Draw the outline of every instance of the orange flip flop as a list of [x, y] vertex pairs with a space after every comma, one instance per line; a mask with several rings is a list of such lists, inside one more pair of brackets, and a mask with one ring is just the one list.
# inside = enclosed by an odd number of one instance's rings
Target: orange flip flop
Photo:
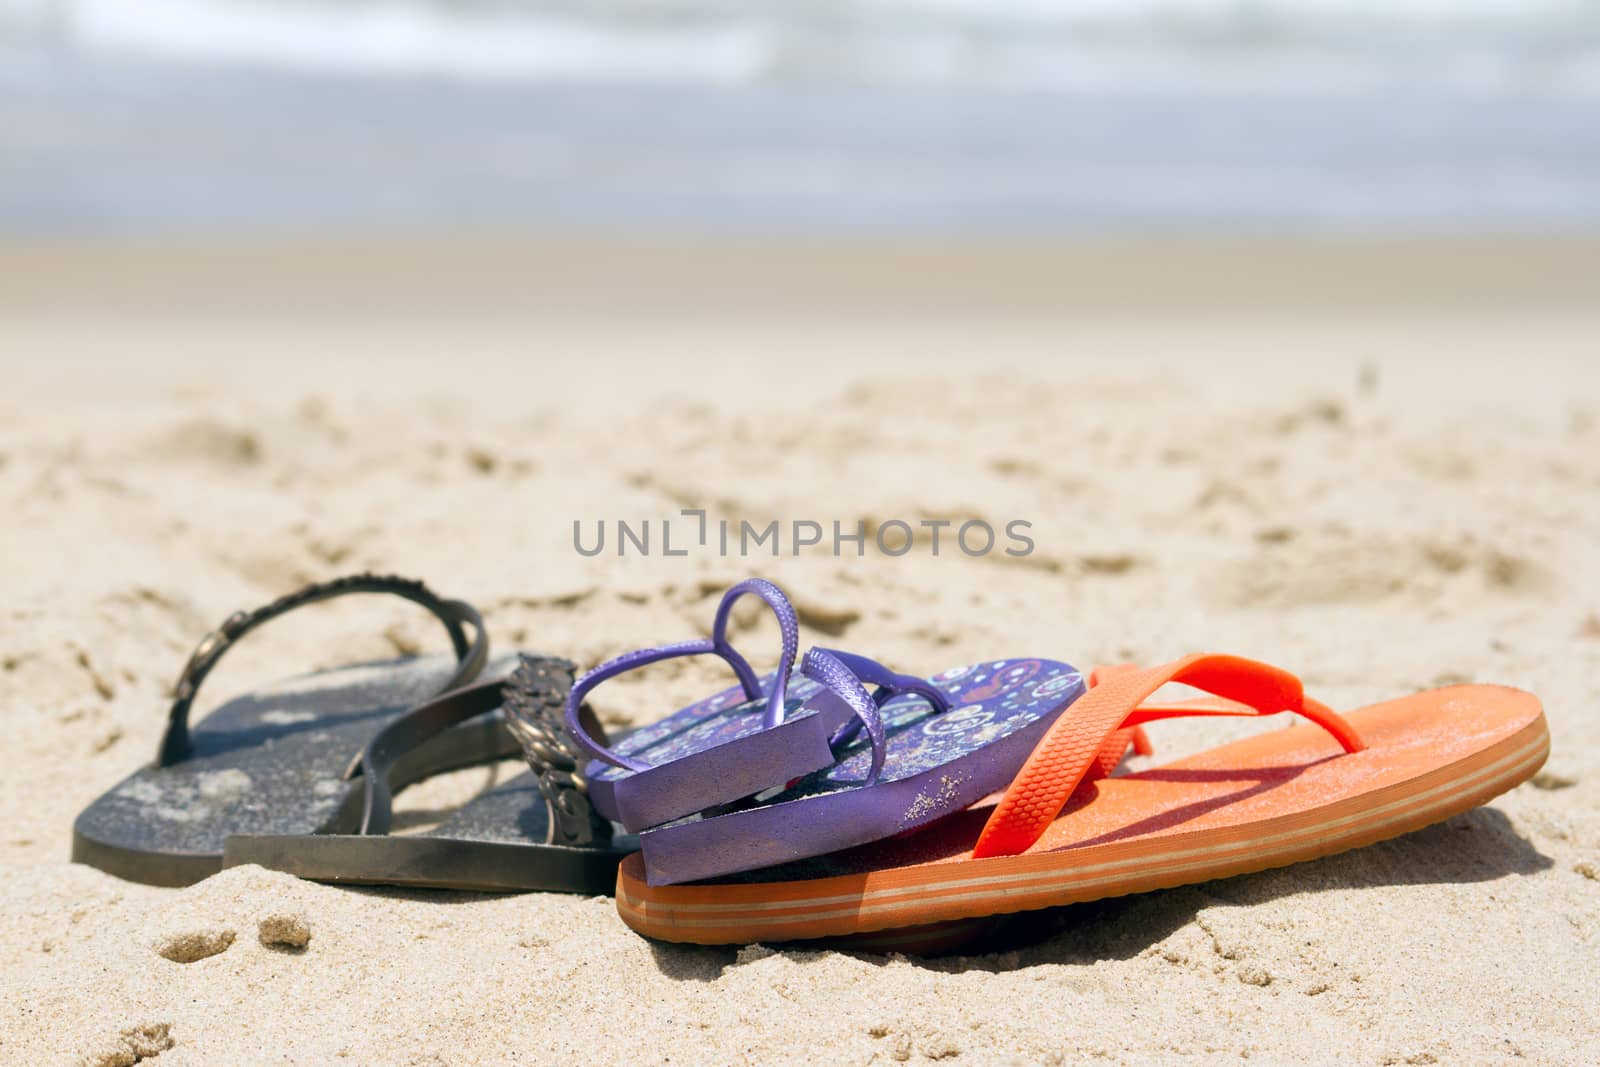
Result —
[[[813, 860], [712, 882], [650, 887], [636, 854], [619, 869], [616, 900], [622, 920], [645, 936], [668, 941], [720, 944], [851, 936], [901, 930], [912, 949], [985, 917], [1200, 882], [1317, 858], [1407, 833], [1479, 805], [1533, 776], [1549, 753], [1549, 737], [1540, 702], [1530, 693], [1506, 687], [1470, 684], [1427, 691], [1340, 715], [1306, 696], [1298, 677], [1263, 663], [1222, 655], [1192, 655], [1160, 667], [1101, 670], [1093, 687], [1052, 726], [1008, 789], [963, 812], [904, 837]], [[1288, 710], [1311, 721], [1237, 741], [1151, 770], [1104, 778], [1122, 751], [1116, 737], [1148, 721], [1190, 715], [1269, 715]], [[1182, 682], [1222, 697], [1157, 706], [1143, 703], [1166, 682]]]

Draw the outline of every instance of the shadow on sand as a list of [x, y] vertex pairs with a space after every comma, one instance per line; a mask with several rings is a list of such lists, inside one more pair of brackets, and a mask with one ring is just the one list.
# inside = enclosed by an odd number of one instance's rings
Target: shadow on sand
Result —
[[[1090, 964], [1101, 960], [1133, 958], [1194, 920], [1200, 909], [1220, 904], [1248, 906], [1295, 894], [1308, 894], [1308, 906], [1314, 906], [1314, 893], [1325, 890], [1482, 882], [1543, 871], [1554, 863], [1517, 832], [1502, 811], [1478, 808], [1402, 837], [1310, 862], [1190, 886], [1000, 917], [977, 930], [954, 952], [936, 957], [911, 958], [914, 963], [936, 971], [1007, 970], [1040, 964]], [[712, 981], [736, 961], [738, 948], [651, 943], [657, 965], [669, 978]], [[776, 950], [800, 956], [825, 948], [860, 952], [845, 941], [781, 945]], [[889, 956], [861, 954], [867, 961], [886, 962]]]

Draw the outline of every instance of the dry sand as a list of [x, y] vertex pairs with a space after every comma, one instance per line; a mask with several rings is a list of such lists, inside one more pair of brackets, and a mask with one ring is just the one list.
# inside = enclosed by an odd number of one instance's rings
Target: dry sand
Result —
[[[1592, 1063], [1600, 1060], [1600, 723], [1600, 368], [1600, 254], [1585, 242], [790, 247], [419, 241], [351, 246], [12, 246], [0, 251], [0, 551], [5, 573], [0, 671], [0, 1062], [751, 1063], [793, 1062]], [[924, 672], [992, 653], [1154, 661], [1204, 647], [1291, 665], [1335, 707], [1468, 678], [1524, 686], [1544, 698], [1555, 744], [1544, 772], [1494, 805], [1402, 839], [1291, 869], [1029, 916], [982, 955], [923, 961], [794, 948], [703, 949], [650, 944], [624, 928], [607, 899], [336, 890], [245, 867], [177, 892], [133, 885], [65, 861], [74, 813], [152, 754], [172, 679], [196, 639], [225, 615], [314, 578], [367, 568], [414, 574], [484, 607], [498, 646], [558, 651], [582, 662], [705, 629], [720, 586], [749, 573], [768, 574], [796, 594], [809, 642], [846, 643]], [[1032, 521], [1032, 557], [764, 558], [580, 558], [571, 547], [572, 520], [661, 518], [698, 504], [731, 519]], [[437, 643], [424, 618], [372, 604], [327, 606], [266, 630], [207, 684], [212, 699], [288, 672]], [[650, 719], [719, 679], [698, 662], [601, 691], [601, 712], [617, 722]], [[505, 771], [473, 770], [406, 796], [413, 826]], [[1216, 743], [1226, 728], [1178, 722], [1156, 733], [1166, 755]], [[773, 624], [750, 611], [739, 639], [769, 665]]]

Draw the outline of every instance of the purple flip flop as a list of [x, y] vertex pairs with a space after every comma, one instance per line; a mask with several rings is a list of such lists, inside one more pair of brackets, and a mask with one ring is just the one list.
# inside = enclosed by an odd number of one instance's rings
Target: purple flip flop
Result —
[[[813, 648], [806, 655], [801, 672], [821, 689], [811, 703], [847, 706], [854, 719], [840, 733], [849, 746], [835, 761], [785, 789], [721, 812], [708, 812], [649, 829], [639, 835], [648, 884], [663, 885], [716, 877], [816, 856], [891, 837], [966, 808], [1010, 782], [1055, 718], [1087, 689], [1082, 674], [1069, 665], [1042, 659], [1002, 660], [952, 669], [929, 680], [944, 699], [934, 702], [923, 690], [876, 701], [862, 686], [889, 672], [862, 657]], [[866, 734], [851, 743], [850, 734]]]
[[[834, 749], [859, 731], [855, 711], [812, 677], [790, 676], [798, 651], [798, 619], [789, 600], [776, 585], [761, 578], [738, 582], [724, 594], [714, 620], [712, 637], [630, 652], [606, 662], [581, 678], [572, 688], [565, 707], [566, 725], [579, 746], [595, 759], [585, 769], [591, 805], [601, 814], [633, 832], [752, 797], [835, 765]], [[730, 666], [740, 683], [636, 731], [609, 749], [585, 733], [578, 712], [584, 697], [601, 682], [663, 659], [715, 653]], [[782, 644], [777, 671], [760, 678], [728, 641], [726, 630], [733, 604], [746, 594], [757, 596], [771, 608], [780, 623]], [[942, 703], [942, 694], [923, 680], [877, 668], [866, 680], [878, 687], [877, 705], [907, 692]]]

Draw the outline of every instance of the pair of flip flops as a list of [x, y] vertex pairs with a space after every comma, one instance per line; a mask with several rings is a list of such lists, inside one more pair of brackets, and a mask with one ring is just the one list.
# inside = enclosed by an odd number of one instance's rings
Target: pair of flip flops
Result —
[[[590, 798], [597, 811], [640, 837], [642, 870], [652, 886], [681, 883], [767, 867], [893, 837], [964, 809], [1011, 780], [1054, 719], [1086, 690], [1083, 676], [1070, 665], [1044, 659], [1014, 659], [958, 666], [928, 678], [900, 674], [863, 655], [812, 647], [790, 677], [798, 652], [798, 620], [786, 596], [771, 582], [753, 578], [730, 587], [720, 603], [709, 639], [643, 649], [605, 663], [580, 679], [565, 700], [565, 725], [578, 746], [594, 758], [587, 771]], [[665, 659], [710, 654], [729, 665], [739, 684], [680, 710], [608, 747], [588, 733], [580, 716], [583, 698], [603, 681]], [[762, 599], [779, 621], [781, 645], [777, 671], [760, 679], [728, 641], [727, 624], [734, 604], [747, 594]]]
[[[489, 664], [482, 624], [471, 608], [397, 579], [363, 576], [307, 590], [228, 624], [204, 643], [182, 676], [160, 758], [84, 811], [75, 830], [74, 857], [131, 878], [182, 885], [230, 863], [254, 862], [325, 881], [615, 893], [625, 923], [652, 938], [713, 944], [831, 937], [911, 951], [935, 951], [977, 919], [1205, 880], [1311, 859], [1405, 833], [1474, 807], [1534, 775], [1550, 748], [1541, 706], [1531, 694], [1496, 686], [1452, 686], [1341, 714], [1308, 697], [1293, 674], [1242, 658], [1199, 654], [1157, 668], [1113, 667], [1085, 677], [1067, 663], [1015, 658], [956, 667], [926, 679], [899, 674], [861, 655], [814, 648], [799, 658], [797, 618], [781, 590], [759, 578], [737, 584], [721, 600], [710, 638], [636, 651], [604, 664], [573, 684], [570, 663], [524, 655], [517, 666]], [[353, 591], [397, 592], [440, 615], [456, 649], [456, 662], [408, 661], [326, 672], [231, 703], [188, 730], [193, 692], [218, 655], [248, 629], [301, 603]], [[738, 683], [613, 742], [582, 701], [601, 682], [665, 659], [706, 653], [724, 660]], [[521, 750], [531, 772], [477, 797], [427, 835], [388, 836], [391, 792], [439, 770], [496, 760]], [[1142, 772], [1113, 775], [1126, 751], [1151, 752], [1144, 725], [1181, 716], [1267, 716], [1286, 711], [1307, 720]], [[761, 678], [727, 639], [732, 607], [743, 595], [759, 596], [780, 621], [779, 669]], [[1175, 703], [1152, 700], [1166, 683], [1184, 683], [1213, 695]]]
[[[559, 720], [575, 667], [565, 660], [528, 654], [491, 660], [484, 622], [471, 604], [441, 597], [418, 581], [364, 573], [312, 585], [251, 612], [234, 614], [202, 641], [180, 675], [157, 757], [84, 809], [74, 824], [72, 858], [130, 880], [166, 886], [189, 885], [229, 865], [253, 862], [328, 881], [514, 890], [612, 891], [618, 860], [634, 846], [591, 815]], [[347, 666], [290, 679], [224, 703], [191, 727], [190, 715], [200, 685], [224, 653], [261, 625], [305, 605], [351, 594], [393, 595], [420, 605], [441, 621], [452, 646], [453, 656], [424, 656]], [[472, 799], [426, 835], [388, 836], [392, 793], [434, 774], [525, 755], [531, 769]]]

